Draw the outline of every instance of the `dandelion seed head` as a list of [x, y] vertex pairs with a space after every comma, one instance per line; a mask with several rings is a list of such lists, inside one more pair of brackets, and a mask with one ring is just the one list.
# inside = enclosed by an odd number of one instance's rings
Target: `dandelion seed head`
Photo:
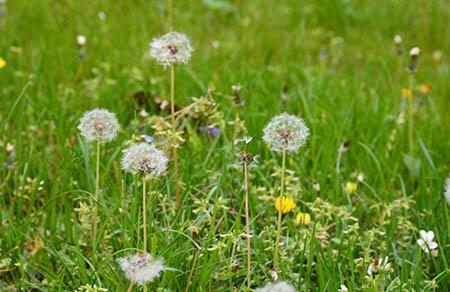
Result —
[[78, 128], [87, 141], [92, 142], [90, 141], [107, 142], [112, 141], [116, 136], [120, 128], [118, 121], [115, 114], [108, 111], [104, 109], [96, 109], [87, 112], [86, 111], [80, 121]]
[[157, 177], [161, 175], [167, 168], [168, 163], [168, 159], [164, 153], [153, 145], [145, 143], [137, 143], [124, 150], [124, 154], [121, 163], [124, 170], [133, 174], [141, 173], [153, 177]]
[[402, 43], [402, 39], [400, 35], [395, 35], [394, 38], [394, 42], [397, 44], [401, 44]]
[[270, 283], [265, 286], [266, 287], [256, 289], [255, 291], [258, 292], [294, 292], [296, 291], [294, 287], [288, 283], [287, 282], [279, 281], [281, 282], [274, 283]]
[[117, 259], [118, 264], [120, 265], [120, 269], [125, 273], [125, 275], [129, 280], [134, 281], [140, 285], [142, 285], [147, 282], [150, 282], [156, 278], [159, 277], [161, 272], [165, 270], [163, 260], [159, 259], [153, 259], [151, 255], [133, 255], [129, 257], [121, 258]]
[[420, 54], [420, 50], [419, 47], [413, 47], [410, 51], [409, 53], [411, 57], [416, 57]]
[[450, 174], [445, 183], [445, 188], [444, 195], [446, 199], [448, 204], [450, 205]]
[[268, 144], [272, 151], [279, 152], [287, 151], [290, 152], [296, 152], [302, 146], [306, 143], [307, 138], [309, 135], [309, 130], [302, 119], [295, 116], [282, 113], [271, 120], [265, 128], [263, 137], [264, 141]]
[[77, 42], [79, 46], [83, 46], [87, 43], [85, 42], [87, 41], [85, 36], [83, 35], [78, 35], [77, 38]]
[[161, 65], [165, 67], [172, 65], [185, 64], [190, 60], [193, 50], [189, 39], [186, 35], [176, 32], [171, 32], [161, 36], [163, 37], [153, 39], [150, 45], [151, 49], [150, 52], [152, 57]]

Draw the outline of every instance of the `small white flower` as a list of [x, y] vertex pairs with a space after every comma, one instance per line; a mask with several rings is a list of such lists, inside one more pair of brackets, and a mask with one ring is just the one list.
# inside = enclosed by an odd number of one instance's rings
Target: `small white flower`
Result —
[[294, 287], [289, 284], [290, 283], [280, 281], [273, 284], [271, 283], [267, 284], [265, 287], [256, 289], [255, 291], [258, 292], [294, 292], [296, 291]]
[[321, 188], [319, 182], [315, 181], [313, 185], [313, 189], [317, 192], [320, 192]]
[[77, 42], [79, 46], [84, 46], [86, 43], [86, 37], [83, 35], [78, 35], [77, 38]]
[[413, 56], [416, 57], [420, 54], [420, 50], [419, 47], [413, 47], [410, 51], [409, 53], [411, 57], [412, 56], [413, 58]]
[[445, 188], [444, 195], [449, 205], [450, 205], [450, 174], [445, 183]]
[[287, 113], [282, 113], [271, 120], [265, 128], [263, 138], [266, 143], [270, 146], [271, 150], [277, 152], [281, 152], [285, 150], [289, 152], [295, 152], [302, 146], [306, 143], [307, 138], [309, 135], [309, 130], [302, 119], [292, 115], [288, 115]]
[[186, 64], [190, 60], [193, 50], [188, 37], [186, 35], [176, 32], [171, 32], [162, 36], [162, 37], [153, 39], [150, 45], [151, 49], [150, 52], [152, 57], [161, 65], [165, 67], [172, 65], [182, 64]]
[[340, 285], [340, 289], [338, 289], [338, 292], [348, 292], [349, 291], [347, 287], [345, 286], [347, 285], [342, 285], [344, 284]]
[[363, 182], [365, 178], [365, 177], [364, 173], [359, 173], [357, 177], [357, 179], [359, 182]]
[[162, 260], [158, 259], [154, 259], [149, 255], [134, 255], [129, 257], [116, 259], [125, 275], [128, 279], [142, 285], [147, 282], [150, 282], [154, 279], [160, 276], [160, 273], [165, 270], [164, 264]]
[[394, 38], [394, 42], [397, 44], [401, 44], [402, 40], [401, 36], [399, 35], [395, 35]]
[[167, 169], [168, 159], [162, 151], [158, 149], [154, 146], [150, 144], [144, 143], [135, 144], [124, 150], [124, 155], [121, 162], [122, 166], [124, 170], [133, 174], [141, 173], [153, 177], [158, 177]]
[[118, 121], [115, 114], [108, 111], [104, 109], [95, 109], [85, 113], [81, 119], [78, 128], [81, 133], [81, 135], [85, 137], [87, 141], [92, 142], [90, 141], [107, 142], [112, 141], [116, 136], [120, 128]]
[[424, 230], [420, 230], [420, 236], [421, 238], [417, 240], [418, 245], [420, 246], [425, 253], [428, 253], [437, 249], [438, 248], [438, 244], [437, 243], [433, 241], [434, 237], [434, 232], [432, 231], [428, 231], [428, 232]]

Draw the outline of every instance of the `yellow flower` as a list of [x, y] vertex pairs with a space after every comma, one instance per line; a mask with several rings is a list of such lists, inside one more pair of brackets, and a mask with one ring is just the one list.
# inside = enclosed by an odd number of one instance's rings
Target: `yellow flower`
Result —
[[296, 216], [296, 220], [295, 220], [297, 224], [304, 225], [308, 225], [310, 223], [311, 219], [311, 217], [309, 213], [305, 213], [299, 212]]
[[403, 97], [410, 97], [412, 96], [412, 92], [411, 89], [407, 88], [402, 88], [401, 93]]
[[6, 66], [7, 62], [1, 57], [0, 58], [0, 69]]
[[[289, 197], [283, 197], [281, 201], [281, 210], [282, 214], [285, 214], [289, 212], [295, 208], [296, 206], [296, 205], [293, 199]], [[280, 200], [279, 196], [276, 200], [275, 204], [275, 208], [279, 213], [280, 209]]]
[[426, 95], [430, 93], [431, 91], [431, 86], [428, 84], [421, 84], [419, 88], [419, 89], [421, 93]]
[[357, 191], [358, 187], [358, 184], [354, 182], [347, 182], [346, 185], [346, 190], [348, 194], [352, 194]]

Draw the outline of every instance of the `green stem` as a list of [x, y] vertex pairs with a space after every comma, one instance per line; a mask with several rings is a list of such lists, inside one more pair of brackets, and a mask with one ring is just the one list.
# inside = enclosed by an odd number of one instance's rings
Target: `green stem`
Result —
[[244, 179], [245, 201], [245, 210], [246, 226], [247, 248], [247, 285], [248, 289], [250, 289], [251, 283], [251, 248], [250, 227], [250, 223], [249, 206], [249, 202], [248, 181], [248, 167], [247, 162], [244, 162]]
[[414, 121], [413, 116], [414, 112], [414, 75], [411, 73], [409, 77], [409, 85], [410, 93], [408, 97], [408, 140], [410, 153], [412, 154], [414, 149], [413, 132], [413, 125]]
[[284, 192], [285, 168], [286, 154], [286, 150], [283, 151], [282, 162], [281, 184], [281, 186], [279, 198], [278, 219], [277, 226], [277, 230], [275, 247], [274, 258], [274, 264], [273, 268], [274, 268], [276, 272], [278, 270], [279, 254], [279, 243], [281, 234], [282, 216], [282, 201]]
[[99, 192], [99, 188], [100, 166], [100, 142], [97, 142], [96, 157], [96, 172], [95, 193], [95, 199], [93, 213], [92, 221], [93, 237], [93, 245], [92, 247], [93, 251], [93, 255], [95, 255], [97, 243], [97, 218], [98, 210]]
[[174, 169], [174, 173], [176, 200], [176, 205], [178, 209], [181, 204], [180, 192], [179, 187], [178, 157], [177, 150], [176, 132], [175, 109], [175, 67], [173, 64], [170, 66], [171, 86], [170, 84], [171, 106], [171, 113], [172, 135], [172, 152]]
[[147, 253], [147, 221], [146, 214], [147, 216], [146, 207], [146, 184], [145, 175], [144, 175], [142, 180], [143, 188], [142, 200], [143, 216], [143, 250], [145, 256]]

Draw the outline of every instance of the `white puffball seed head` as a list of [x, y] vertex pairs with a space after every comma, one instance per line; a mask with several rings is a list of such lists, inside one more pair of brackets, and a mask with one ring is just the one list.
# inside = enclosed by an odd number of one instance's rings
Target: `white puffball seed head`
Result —
[[287, 151], [288, 152], [295, 152], [306, 143], [307, 138], [309, 135], [309, 130], [302, 119], [295, 116], [282, 113], [271, 120], [265, 128], [264, 131], [263, 139], [269, 146], [272, 151], [279, 152]]
[[104, 109], [95, 109], [89, 112], [85, 112], [79, 123], [78, 128], [80, 131], [82, 136], [86, 138], [86, 140], [90, 142], [94, 141], [101, 142], [109, 142], [113, 140], [117, 135], [118, 131], [120, 130], [120, 126], [117, 119], [115, 114], [108, 111]]

